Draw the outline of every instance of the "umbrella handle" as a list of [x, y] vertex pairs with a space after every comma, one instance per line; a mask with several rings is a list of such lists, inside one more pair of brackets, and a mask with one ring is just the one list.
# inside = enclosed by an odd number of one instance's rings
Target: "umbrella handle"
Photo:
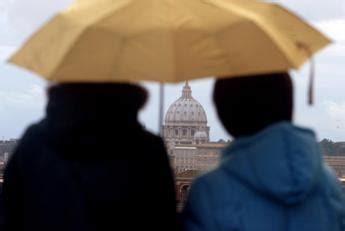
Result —
[[315, 71], [315, 63], [312, 52], [311, 51], [308, 46], [302, 43], [298, 43], [297, 46], [299, 48], [305, 51], [310, 58], [310, 67], [309, 74], [308, 93], [308, 103], [310, 106], [314, 105], [314, 89]]
[[164, 83], [162, 82], [160, 83], [159, 84], [159, 112], [158, 128], [159, 133], [163, 138], [163, 125], [164, 109]]
[[309, 82], [308, 91], [308, 103], [311, 107], [314, 103], [314, 87], [315, 71], [315, 62], [313, 57], [311, 57], [310, 64]]

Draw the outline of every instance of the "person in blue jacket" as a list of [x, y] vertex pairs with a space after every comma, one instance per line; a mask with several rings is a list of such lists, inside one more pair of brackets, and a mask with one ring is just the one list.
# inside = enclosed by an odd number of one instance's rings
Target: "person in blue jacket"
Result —
[[182, 215], [184, 230], [189, 231], [315, 231], [336, 231], [345, 230], [345, 202], [342, 189], [337, 179], [324, 163], [313, 131], [292, 125], [293, 95], [291, 77], [286, 73], [274, 73], [270, 74], [217, 80], [214, 88], [213, 97], [219, 118], [228, 132], [234, 137], [234, 141], [227, 147], [223, 151], [219, 167], [203, 175], [194, 181]]

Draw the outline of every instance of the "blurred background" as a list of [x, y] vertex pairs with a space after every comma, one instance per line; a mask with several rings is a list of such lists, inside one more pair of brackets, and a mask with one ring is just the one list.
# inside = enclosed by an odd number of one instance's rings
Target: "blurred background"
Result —
[[[281, 0], [276, 2], [289, 8], [333, 39], [334, 44], [318, 53], [315, 59], [316, 65], [315, 100], [315, 105], [311, 107], [307, 105], [307, 87], [309, 71], [308, 63], [300, 70], [292, 72], [295, 88], [295, 120], [299, 125], [315, 128], [319, 141], [325, 138], [334, 141], [345, 141], [345, 53], [345, 1], [341, 0]], [[35, 75], [10, 64], [6, 63], [6, 59], [41, 25], [58, 11], [70, 4], [72, 0], [1, 0], [0, 5], [0, 140], [18, 139], [28, 125], [40, 119], [44, 114], [46, 99], [45, 94], [46, 82]], [[213, 83], [212, 77], [207, 79], [190, 82], [193, 97], [200, 102], [206, 111], [211, 140], [228, 139], [228, 135], [224, 131], [218, 120], [213, 107], [211, 98]], [[158, 133], [158, 127], [159, 85], [155, 83], [146, 82], [142, 83], [150, 92], [150, 99], [139, 118], [148, 130]], [[169, 106], [180, 97], [184, 83], [165, 85], [165, 93], [164, 108], [166, 113]]]

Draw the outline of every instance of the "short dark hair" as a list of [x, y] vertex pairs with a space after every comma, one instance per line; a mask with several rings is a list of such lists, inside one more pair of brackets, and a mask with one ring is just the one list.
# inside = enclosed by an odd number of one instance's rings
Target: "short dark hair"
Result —
[[288, 73], [273, 73], [268, 74], [244, 76], [233, 78], [225, 78], [216, 80], [213, 93], [213, 98], [219, 118], [228, 132], [235, 137], [252, 135], [271, 124], [282, 121], [291, 121], [293, 112], [293, 88], [291, 79]]
[[[51, 102], [61, 102], [65, 97], [65, 101], [69, 102], [74, 101], [74, 105], [78, 105], [82, 104], [93, 105], [93, 107], [102, 104], [116, 103], [117, 107], [127, 111], [136, 112], [144, 106], [148, 98], [148, 94], [146, 90], [141, 86], [136, 84], [124, 83], [62, 83], [55, 85], [51, 86], [48, 90], [49, 97]], [[111, 108], [109, 105], [109, 111]]]

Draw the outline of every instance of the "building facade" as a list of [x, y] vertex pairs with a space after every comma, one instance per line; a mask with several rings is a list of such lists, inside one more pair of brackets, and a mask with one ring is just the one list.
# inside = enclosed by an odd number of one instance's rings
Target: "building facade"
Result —
[[[210, 128], [207, 124], [207, 113], [199, 102], [193, 98], [190, 86], [186, 83], [182, 90], [182, 95], [169, 107], [165, 116], [164, 123], [162, 128], [164, 141], [165, 141], [173, 170], [175, 174], [178, 209], [181, 209], [186, 199], [192, 182], [195, 177], [216, 167], [219, 161], [221, 151], [230, 141], [224, 141], [214, 142], [210, 141]], [[324, 155], [324, 159], [327, 164], [332, 167], [335, 173], [342, 183], [345, 189], [345, 155], [331, 156]]]
[[181, 96], [176, 101], [172, 103], [168, 109], [164, 119], [164, 123], [162, 129], [164, 139], [175, 176], [178, 207], [181, 208], [187, 196], [192, 180], [197, 176], [217, 166], [221, 149], [228, 143], [224, 141], [214, 142], [210, 142], [210, 128], [207, 124], [207, 115], [205, 110], [199, 102], [193, 98], [191, 89], [187, 81], [183, 88]]
[[176, 145], [192, 145], [209, 142], [209, 133], [210, 129], [207, 125], [207, 118], [206, 113], [204, 109], [199, 102], [192, 97], [192, 92], [190, 87], [187, 82], [183, 88], [181, 97], [174, 102], [169, 108], [165, 116], [163, 128], [163, 136], [168, 147], [168, 148], [173, 147]]

